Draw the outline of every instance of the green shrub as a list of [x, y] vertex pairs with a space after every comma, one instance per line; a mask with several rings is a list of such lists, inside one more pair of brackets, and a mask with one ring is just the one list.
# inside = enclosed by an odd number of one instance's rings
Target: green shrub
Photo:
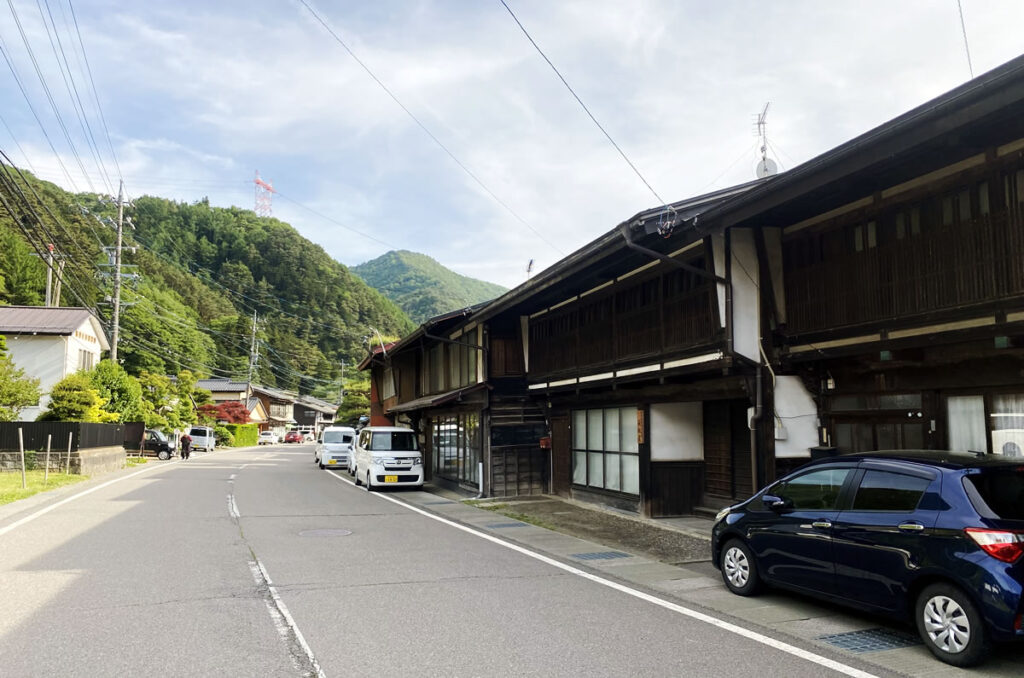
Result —
[[225, 425], [218, 425], [214, 427], [214, 434], [220, 446], [234, 446], [234, 435]]
[[259, 432], [257, 424], [227, 424], [222, 427], [230, 432], [233, 437], [232, 446], [241, 447], [257, 445]]

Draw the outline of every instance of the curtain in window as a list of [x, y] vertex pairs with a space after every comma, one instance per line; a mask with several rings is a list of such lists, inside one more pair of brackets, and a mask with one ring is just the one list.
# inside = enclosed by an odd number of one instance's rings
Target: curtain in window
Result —
[[947, 399], [947, 411], [949, 427], [949, 446], [951, 450], [968, 451], [987, 451], [986, 428], [983, 396], [952, 396]]

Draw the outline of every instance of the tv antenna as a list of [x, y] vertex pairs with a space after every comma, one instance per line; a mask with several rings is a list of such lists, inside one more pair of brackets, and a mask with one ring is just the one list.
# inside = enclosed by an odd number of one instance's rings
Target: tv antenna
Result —
[[773, 160], [767, 157], [767, 150], [768, 146], [766, 130], [766, 116], [771, 102], [767, 102], [764, 107], [763, 111], [758, 115], [756, 125], [760, 144], [761, 158], [757, 165], [755, 170], [757, 178], [761, 179], [775, 175], [778, 171], [777, 163]]

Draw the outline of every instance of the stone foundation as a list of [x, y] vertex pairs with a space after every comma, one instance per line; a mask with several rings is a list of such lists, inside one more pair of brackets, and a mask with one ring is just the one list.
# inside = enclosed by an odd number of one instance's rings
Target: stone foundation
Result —
[[[103, 447], [72, 451], [70, 462], [70, 469], [72, 473], [94, 476], [125, 468], [126, 452], [122, 446], [115, 447]], [[0, 451], [0, 472], [20, 471], [20, 453], [16, 451]], [[67, 460], [67, 448], [61, 450], [51, 449], [50, 458], [50, 472], [63, 471]], [[42, 469], [45, 463], [46, 455], [45, 451], [25, 451], [27, 469]]]

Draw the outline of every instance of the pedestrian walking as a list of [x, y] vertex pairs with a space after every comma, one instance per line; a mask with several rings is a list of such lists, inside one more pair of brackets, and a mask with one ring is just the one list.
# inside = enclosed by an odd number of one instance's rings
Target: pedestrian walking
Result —
[[191, 437], [186, 433], [181, 438], [181, 456], [183, 460], [187, 460], [189, 458], [192, 441]]

